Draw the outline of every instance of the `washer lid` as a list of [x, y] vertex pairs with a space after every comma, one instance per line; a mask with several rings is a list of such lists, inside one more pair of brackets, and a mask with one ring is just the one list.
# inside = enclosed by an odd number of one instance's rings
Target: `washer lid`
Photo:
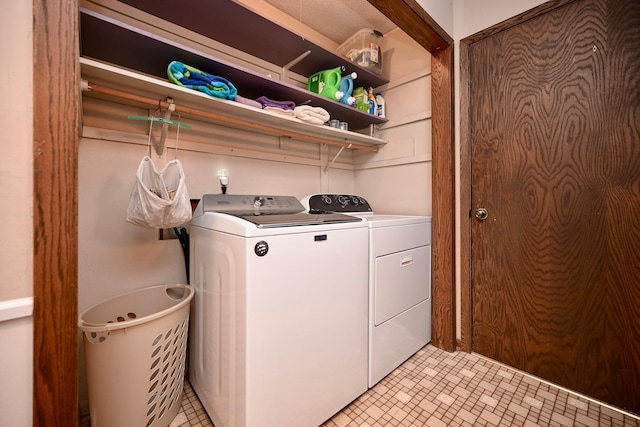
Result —
[[290, 227], [294, 226], [315, 225], [338, 223], [359, 222], [363, 220], [358, 217], [334, 213], [322, 214], [297, 213], [295, 214], [252, 215], [238, 215], [238, 217], [254, 224], [259, 228]]
[[200, 224], [199, 218], [213, 213], [230, 215], [245, 220], [260, 228], [292, 227], [297, 226], [358, 222], [362, 222], [361, 218], [349, 215], [334, 213], [311, 214], [304, 212], [304, 206], [293, 196], [234, 195], [222, 194], [204, 194], [193, 216], [192, 224]]

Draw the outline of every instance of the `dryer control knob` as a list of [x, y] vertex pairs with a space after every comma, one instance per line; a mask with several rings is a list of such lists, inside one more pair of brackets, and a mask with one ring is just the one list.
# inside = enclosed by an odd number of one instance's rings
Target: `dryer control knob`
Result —
[[339, 204], [344, 207], [345, 206], [348, 204], [348, 201], [346, 197], [342, 195], [340, 195], [336, 198]]
[[332, 204], [332, 200], [330, 196], [326, 195], [322, 195], [322, 199], [323, 201], [326, 205], [330, 205]]

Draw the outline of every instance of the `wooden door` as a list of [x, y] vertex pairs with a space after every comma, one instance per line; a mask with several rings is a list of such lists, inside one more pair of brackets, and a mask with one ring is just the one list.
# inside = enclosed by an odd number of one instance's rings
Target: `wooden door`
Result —
[[[470, 45], [471, 224], [472, 350], [568, 388], [640, 414], [640, 3], [636, 0], [586, 0], [572, 2]], [[481, 207], [487, 210], [486, 219], [482, 219]]]

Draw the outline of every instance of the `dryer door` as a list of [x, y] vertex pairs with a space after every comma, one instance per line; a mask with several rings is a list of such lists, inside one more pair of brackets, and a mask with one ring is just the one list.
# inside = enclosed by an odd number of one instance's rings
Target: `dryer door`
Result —
[[374, 275], [374, 321], [377, 326], [425, 300], [430, 298], [430, 245], [375, 258]]

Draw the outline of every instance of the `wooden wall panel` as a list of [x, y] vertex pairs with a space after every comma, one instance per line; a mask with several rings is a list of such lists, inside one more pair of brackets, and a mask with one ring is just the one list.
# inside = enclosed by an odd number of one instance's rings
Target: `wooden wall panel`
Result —
[[34, 88], [34, 197], [33, 201], [34, 229], [34, 315], [34, 377], [33, 426], [72, 427], [78, 424], [78, 397], [77, 374], [78, 365], [77, 298], [78, 203], [77, 199], [79, 86], [77, 0], [64, 0], [60, 1], [34, 0]]
[[432, 62], [432, 92], [433, 106], [432, 110], [433, 200], [433, 228], [432, 232], [433, 246], [432, 292], [433, 296], [432, 342], [436, 347], [449, 351], [456, 350], [455, 266], [455, 193], [454, 162], [455, 158], [453, 100], [453, 45], [434, 54]]

